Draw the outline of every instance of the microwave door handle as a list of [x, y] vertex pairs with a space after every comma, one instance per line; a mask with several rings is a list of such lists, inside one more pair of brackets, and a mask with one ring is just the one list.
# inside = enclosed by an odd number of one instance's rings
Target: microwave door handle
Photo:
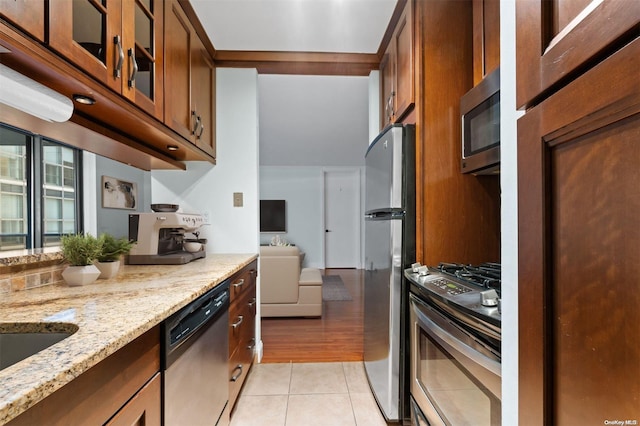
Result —
[[419, 320], [438, 342], [446, 348], [450, 348], [460, 353], [477, 364], [500, 377], [501, 377], [501, 365], [497, 362], [481, 354], [472, 348], [461, 342], [433, 321], [419, 309], [414, 308], [419, 319]]

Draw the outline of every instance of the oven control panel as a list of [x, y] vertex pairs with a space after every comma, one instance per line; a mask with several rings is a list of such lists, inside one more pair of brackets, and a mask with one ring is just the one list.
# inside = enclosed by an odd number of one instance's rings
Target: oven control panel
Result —
[[445, 291], [451, 295], [458, 295], [466, 293], [473, 291], [466, 287], [459, 284], [454, 283], [448, 280], [441, 278], [433, 280], [427, 282]]

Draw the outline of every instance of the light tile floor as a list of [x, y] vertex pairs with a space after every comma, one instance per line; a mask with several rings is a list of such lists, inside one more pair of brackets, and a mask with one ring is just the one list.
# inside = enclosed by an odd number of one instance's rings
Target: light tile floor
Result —
[[355, 425], [378, 426], [387, 426], [373, 397], [368, 384], [362, 362], [337, 362], [335, 363], [302, 363], [254, 364], [241, 393], [231, 418], [231, 426], [317, 426], [350, 426]]

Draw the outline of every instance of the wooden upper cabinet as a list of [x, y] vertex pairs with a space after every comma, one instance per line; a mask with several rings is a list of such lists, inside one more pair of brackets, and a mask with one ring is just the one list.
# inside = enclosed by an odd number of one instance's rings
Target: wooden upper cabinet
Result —
[[45, 19], [45, 4], [44, 0], [0, 0], [0, 16], [20, 28], [39, 41], [44, 41], [44, 33], [45, 29], [44, 25]]
[[122, 14], [123, 28], [123, 44], [125, 55], [124, 75], [122, 79], [122, 94], [152, 115], [161, 120], [163, 119], [164, 70], [163, 61], [164, 20], [163, 16], [164, 8], [161, 0], [124, 0]]
[[167, 100], [165, 104], [165, 124], [185, 138], [190, 140], [192, 136], [191, 97], [190, 67], [192, 50], [191, 45], [194, 38], [194, 31], [177, 0], [165, 1], [165, 53], [164, 57], [165, 63], [165, 96]]
[[383, 119], [381, 123], [382, 127], [400, 120], [414, 104], [414, 74], [413, 9], [413, 1], [409, 0], [404, 7], [393, 33], [380, 65], [382, 102], [381, 108]]
[[49, 3], [49, 46], [96, 79], [127, 98], [158, 119], [162, 118], [163, 69], [162, 60], [163, 44], [163, 27], [162, 3], [158, 0], [63, 0]]
[[382, 59], [380, 66], [382, 100], [381, 114], [382, 112], [381, 128], [385, 128], [388, 124], [393, 123], [394, 117], [394, 110], [395, 80], [395, 49], [393, 44], [390, 44]]
[[638, 17], [640, 16], [640, 2], [636, 0], [528, 0], [516, 2], [516, 47], [517, 75], [528, 77], [518, 79], [517, 92], [517, 104], [519, 108], [529, 107], [581, 73], [585, 67], [601, 60], [630, 40], [637, 34]]
[[181, 6], [177, 0], [172, 0], [165, 2], [165, 89], [165, 124], [201, 149], [209, 155], [215, 158], [215, 67], [212, 60], [203, 45]]
[[122, 40], [121, 0], [80, 0], [74, 1], [65, 0], [49, 2], [49, 46], [99, 81], [116, 91], [120, 93], [122, 84], [122, 70], [124, 66], [125, 54]]
[[412, 1], [408, 1], [398, 23], [396, 30], [393, 37], [395, 46], [396, 56], [396, 84], [395, 113], [396, 118], [400, 118], [414, 103], [414, 77], [413, 54], [413, 34], [412, 11]]
[[473, 0], [473, 48], [474, 86], [480, 83], [482, 79], [500, 66], [500, 0]]
[[202, 44], [199, 39], [193, 44], [195, 48], [192, 54], [192, 85], [193, 91], [192, 95], [193, 107], [192, 111], [195, 113], [197, 127], [194, 135], [196, 146], [214, 157], [216, 153], [215, 138], [216, 129], [215, 128], [216, 121], [215, 120], [216, 108], [215, 101], [216, 69], [214, 64], [209, 55]]

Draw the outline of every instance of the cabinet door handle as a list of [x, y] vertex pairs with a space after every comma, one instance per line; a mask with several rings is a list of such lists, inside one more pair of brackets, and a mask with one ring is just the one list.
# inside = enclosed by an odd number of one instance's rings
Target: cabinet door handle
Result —
[[243, 320], [243, 316], [238, 316], [238, 319], [231, 325], [234, 330], [234, 331], [242, 324]]
[[124, 53], [122, 45], [120, 35], [115, 35], [113, 41], [116, 46], [116, 55], [114, 71], [114, 78], [120, 78], [121, 74], [121, 70], [123, 65], [124, 59]]
[[139, 70], [137, 62], [135, 58], [135, 54], [133, 48], [132, 48], [128, 50], [128, 54], [132, 65], [132, 69], [129, 80], [128, 81], [128, 85], [130, 88], [135, 86], [135, 80], [138, 70]]
[[237, 369], [238, 370], [240, 371], [236, 374], [233, 374], [230, 380], [232, 382], [238, 381], [239, 376], [240, 378], [243, 372], [243, 368], [242, 364], [238, 364], [234, 369], [233, 371], [234, 373]]
[[193, 118], [195, 119], [194, 124], [192, 131], [192, 135], [196, 135], [196, 133], [198, 129], [200, 126], [200, 122], [201, 118], [200, 117], [194, 109], [192, 112], [192, 120]]
[[249, 307], [253, 308], [256, 304], [256, 298], [252, 298], [252, 299], [248, 304]]
[[245, 281], [244, 279], [240, 279], [239, 281], [238, 279], [238, 282], [232, 284], [234, 288], [236, 288], [240, 287], [244, 285]]
[[197, 139], [201, 139], [202, 136], [205, 128], [204, 124], [201, 121], [200, 130], [197, 136]]

